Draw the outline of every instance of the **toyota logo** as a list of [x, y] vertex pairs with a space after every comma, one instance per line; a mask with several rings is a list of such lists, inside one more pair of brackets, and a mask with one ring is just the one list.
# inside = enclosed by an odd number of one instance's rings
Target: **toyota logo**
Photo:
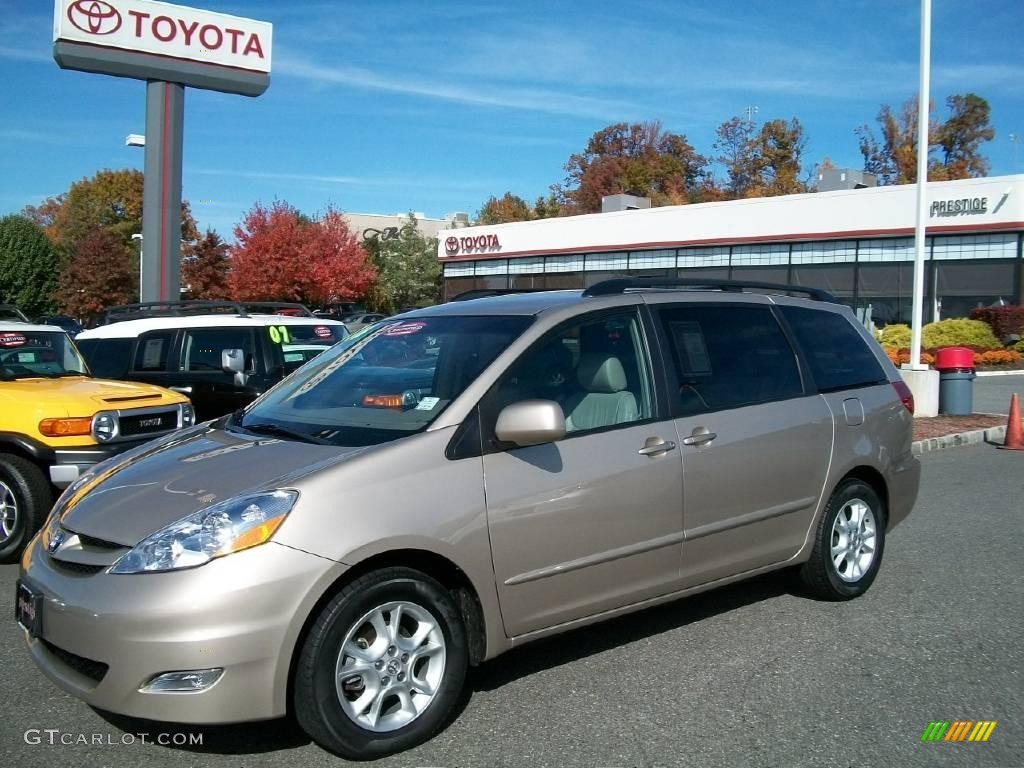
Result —
[[103, 0], [76, 0], [68, 7], [67, 16], [69, 20], [75, 27], [83, 32], [98, 35], [107, 35], [117, 32], [122, 26], [122, 16], [116, 8]]
[[445, 244], [446, 250], [450, 253], [454, 253], [458, 251], [459, 246], [459, 242], [457, 237], [451, 236], [446, 239]]

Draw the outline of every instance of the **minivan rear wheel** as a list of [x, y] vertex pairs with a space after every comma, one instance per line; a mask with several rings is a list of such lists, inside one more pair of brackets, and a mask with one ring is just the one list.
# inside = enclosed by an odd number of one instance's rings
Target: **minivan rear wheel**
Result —
[[859, 479], [848, 479], [839, 485], [829, 500], [818, 524], [814, 546], [810, 558], [801, 568], [799, 574], [802, 582], [814, 595], [827, 600], [845, 600], [854, 598], [866, 592], [874, 580], [881, 564], [885, 539], [885, 510], [882, 501], [871, 486]]
[[347, 759], [370, 759], [408, 749], [430, 738], [444, 725], [457, 700], [464, 682], [468, 661], [466, 633], [455, 601], [444, 587], [424, 573], [409, 568], [390, 568], [371, 572], [351, 582], [325, 605], [309, 632], [297, 662], [294, 689], [294, 711], [299, 724], [318, 744]]

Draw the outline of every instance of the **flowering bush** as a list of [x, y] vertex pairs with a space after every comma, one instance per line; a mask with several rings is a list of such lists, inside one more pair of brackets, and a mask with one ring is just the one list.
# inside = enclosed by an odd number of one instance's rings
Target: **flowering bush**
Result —
[[1016, 365], [1020, 363], [1022, 359], [1022, 352], [1012, 349], [1005, 349], [1001, 350], [992, 350], [974, 353], [974, 361], [975, 365]]
[[[883, 349], [890, 360], [894, 365], [898, 366], [910, 363], [911, 356], [909, 347], [898, 348], [892, 345], [883, 345]], [[928, 352], [922, 351], [920, 359], [922, 363], [930, 365], [934, 363], [934, 356]]]

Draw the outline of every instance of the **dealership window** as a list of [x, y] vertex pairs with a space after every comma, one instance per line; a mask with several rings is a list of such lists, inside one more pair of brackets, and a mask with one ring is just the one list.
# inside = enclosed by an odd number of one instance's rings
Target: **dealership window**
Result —
[[681, 268], [677, 270], [678, 277], [689, 279], [729, 280], [729, 268], [726, 266], [719, 268]]
[[935, 274], [932, 280], [938, 299], [939, 317], [944, 318], [967, 317], [973, 309], [1003, 303], [1013, 303], [1015, 299], [1014, 290], [1015, 265], [1013, 261], [960, 263], [942, 262], [931, 264]]
[[867, 262], [914, 261], [914, 242], [912, 238], [901, 238], [897, 239], [881, 239], [859, 241], [858, 261]]
[[731, 270], [731, 279], [756, 282], [789, 283], [788, 273], [789, 267], [785, 264], [771, 266], [734, 266]]
[[510, 259], [508, 263], [508, 270], [509, 274], [522, 275], [544, 273], [544, 257], [524, 258]]
[[470, 261], [447, 263], [444, 266], [444, 274], [446, 278], [453, 277], [459, 277], [472, 276], [474, 273], [474, 262]]
[[855, 241], [820, 241], [818, 242], [809, 242], [793, 243], [792, 248], [791, 263], [795, 265], [800, 264], [824, 264], [848, 262], [852, 262], [856, 260], [857, 249]]
[[681, 268], [691, 268], [728, 267], [730, 250], [728, 246], [719, 247], [685, 248], [678, 250], [677, 265]]
[[870, 263], [858, 265], [858, 305], [861, 307], [872, 306], [872, 318], [876, 324], [882, 325], [893, 323], [909, 323], [911, 312], [911, 301], [913, 281], [913, 263]]
[[545, 259], [545, 272], [549, 273], [572, 272], [582, 272], [584, 269], [584, 256], [581, 254], [575, 254], [564, 256], [550, 256]]
[[612, 253], [605, 253], [587, 254], [585, 258], [585, 267], [587, 271], [625, 272], [628, 268], [628, 254], [624, 252], [616, 252]]
[[731, 266], [744, 265], [776, 265], [789, 263], [789, 245], [785, 243], [772, 243], [768, 244], [742, 245], [732, 247]]
[[550, 290], [577, 289], [582, 289], [584, 286], [584, 272], [580, 272], [553, 274], [547, 274], [544, 276], [545, 282], [545, 289]]
[[1016, 258], [1017, 244], [1017, 234], [998, 234], [955, 236], [938, 237], [934, 239], [934, 246], [931, 254], [935, 260], [1003, 258], [1010, 259]]
[[541, 290], [544, 286], [544, 276], [531, 274], [510, 274], [509, 279], [509, 288], [523, 290], [523, 289], [536, 290]]
[[853, 298], [855, 282], [855, 264], [807, 264], [793, 265], [791, 275], [791, 282], [802, 287], [815, 288], [826, 290], [839, 298]]
[[643, 270], [662, 270], [675, 268], [677, 258], [675, 250], [653, 250], [649, 251], [630, 252], [629, 256], [629, 269], [632, 271]]
[[508, 273], [508, 260], [504, 259], [499, 259], [495, 260], [486, 260], [476, 262], [475, 274], [478, 276], [483, 276], [504, 275]]

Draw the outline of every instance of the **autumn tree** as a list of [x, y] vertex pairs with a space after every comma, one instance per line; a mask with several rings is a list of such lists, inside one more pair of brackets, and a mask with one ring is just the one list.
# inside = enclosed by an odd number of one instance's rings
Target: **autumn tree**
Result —
[[378, 273], [377, 280], [367, 295], [368, 303], [373, 309], [390, 314], [411, 306], [421, 306], [436, 303], [440, 294], [442, 270], [437, 257], [437, 239], [428, 237], [419, 231], [415, 217], [410, 216], [407, 222], [399, 228], [397, 236], [384, 238], [377, 235], [363, 242]]
[[41, 227], [26, 217], [18, 215], [8, 215], [0, 219], [0, 302], [14, 304], [29, 316], [44, 314], [52, 309], [51, 297], [55, 289], [59, 262], [54, 248], [45, 235]]
[[[102, 229], [117, 235], [125, 244], [130, 243], [131, 235], [142, 232], [143, 173], [135, 169], [111, 170], [98, 171], [92, 178], [84, 178], [73, 183], [67, 192], [46, 200], [38, 206], [28, 206], [23, 213], [44, 227], [52, 242], [69, 254], [80, 241], [95, 230]], [[196, 240], [198, 235], [187, 201], [182, 205], [182, 239], [188, 242]]]
[[86, 235], [78, 242], [68, 263], [60, 275], [55, 296], [58, 304], [63, 312], [74, 317], [83, 318], [97, 315], [110, 306], [132, 302], [137, 296], [138, 271], [132, 249], [110, 230], [98, 229]]
[[268, 208], [257, 203], [234, 229], [236, 244], [230, 248], [231, 270], [228, 283], [232, 297], [238, 300], [283, 300], [319, 304], [358, 299], [364, 295], [376, 276], [376, 271], [342, 215], [331, 208], [318, 219], [306, 218], [286, 202], [278, 201]]
[[230, 261], [227, 245], [216, 232], [208, 228], [205, 235], [196, 242], [185, 247], [182, 262], [182, 284], [187, 287], [188, 297], [192, 299], [224, 299], [229, 295], [228, 280]]
[[510, 192], [506, 192], [500, 199], [492, 195], [484, 204], [478, 214], [476, 223], [483, 225], [532, 220], [537, 217], [535, 212], [523, 198], [514, 195]]
[[618, 123], [599, 130], [589, 140], [583, 152], [571, 155], [564, 167], [567, 177], [563, 183], [552, 188], [563, 211], [570, 214], [600, 212], [602, 197], [622, 193], [650, 197], [653, 205], [681, 204], [689, 202], [691, 191], [699, 188], [707, 161], [695, 151], [685, 136], [663, 131], [660, 121], [632, 124]]
[[982, 142], [991, 141], [996, 134], [990, 124], [990, 108], [987, 100], [972, 93], [964, 95], [952, 95], [947, 98], [947, 105], [951, 113], [946, 122], [939, 128], [937, 138], [941, 152], [945, 178], [952, 179], [972, 178], [986, 176], [990, 166], [988, 160], [979, 152]]
[[[945, 122], [939, 123], [929, 118], [928, 177], [933, 180], [955, 179], [982, 176], [988, 171], [988, 161], [981, 153], [981, 143], [992, 140], [994, 132], [989, 123], [990, 109], [987, 100], [972, 93], [964, 95], [952, 95], [945, 100], [951, 114]], [[877, 116], [878, 136], [867, 124], [855, 129], [864, 163], [864, 169], [876, 176], [879, 184], [897, 184], [914, 183], [917, 179], [917, 151], [918, 103], [916, 98], [907, 100], [896, 113], [889, 105], [882, 105]]]
[[762, 196], [774, 196], [807, 192], [807, 185], [800, 179], [802, 159], [806, 144], [802, 125], [796, 117], [790, 120], [776, 119], [765, 122], [758, 133], [755, 140], [756, 174], [757, 191]]

